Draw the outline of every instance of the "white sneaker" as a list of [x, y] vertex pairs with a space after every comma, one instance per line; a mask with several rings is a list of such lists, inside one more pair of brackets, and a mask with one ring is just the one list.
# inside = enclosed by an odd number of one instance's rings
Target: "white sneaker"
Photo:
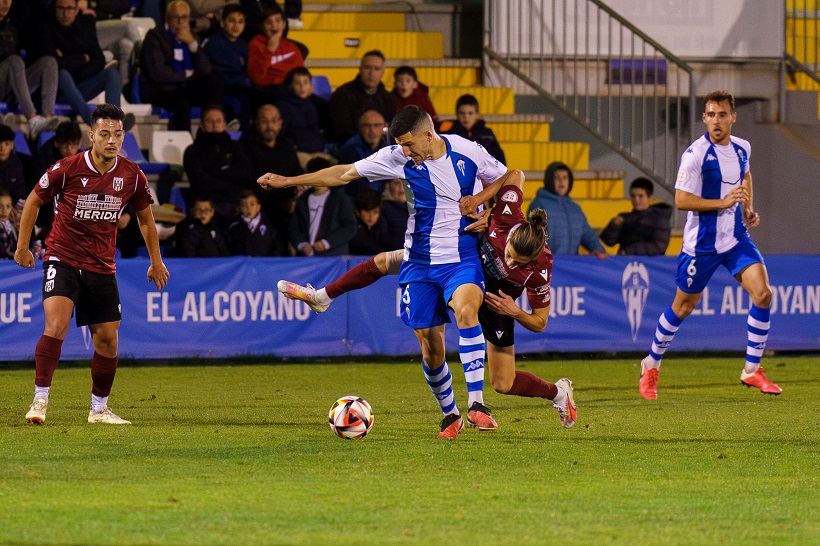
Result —
[[90, 412], [88, 418], [88, 423], [100, 423], [121, 425], [122, 424], [131, 424], [131, 422], [121, 418], [112, 412], [111, 409], [106, 406], [101, 412]]
[[296, 299], [304, 302], [317, 313], [322, 313], [329, 307], [330, 303], [323, 304], [316, 301], [316, 290], [309, 284], [303, 286], [284, 280], [280, 280], [277, 285], [278, 291], [290, 299]]
[[553, 405], [558, 411], [560, 420], [563, 427], [568, 428], [574, 426], [577, 416], [577, 408], [574, 399], [574, 390], [572, 385], [572, 381], [566, 378], [560, 378], [555, 384], [558, 389], [564, 392], [565, 395], [563, 404], [555, 403]]
[[43, 424], [46, 417], [46, 411], [49, 403], [43, 398], [39, 398], [34, 400], [25, 416], [26, 422], [37, 424]]
[[55, 131], [61, 120], [54, 115], [50, 118], [46, 118], [38, 114], [28, 120], [29, 135], [29, 139], [35, 140], [42, 131]]
[[21, 130], [24, 134], [28, 139], [28, 132], [29, 128], [27, 123], [24, 121], [21, 121], [21, 117], [25, 120], [25, 116], [21, 116], [12, 112], [5, 114], [2, 118], [2, 123], [10, 128], [15, 131]]

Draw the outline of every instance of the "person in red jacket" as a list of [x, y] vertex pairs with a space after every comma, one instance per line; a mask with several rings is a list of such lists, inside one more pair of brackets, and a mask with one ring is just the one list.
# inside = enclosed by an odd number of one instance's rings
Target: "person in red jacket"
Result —
[[394, 73], [394, 86], [392, 93], [396, 99], [397, 111], [401, 110], [404, 106], [412, 104], [420, 107], [428, 113], [435, 124], [438, 124], [439, 119], [434, 107], [429, 96], [429, 87], [418, 81], [415, 69], [409, 66], [399, 66]]
[[281, 9], [278, 5], [274, 4], [262, 10], [263, 24], [263, 34], [258, 35], [249, 42], [248, 76], [255, 86], [272, 91], [283, 83], [288, 73], [293, 69], [305, 65], [300, 49], [291, 41], [283, 37], [286, 26], [285, 18]]

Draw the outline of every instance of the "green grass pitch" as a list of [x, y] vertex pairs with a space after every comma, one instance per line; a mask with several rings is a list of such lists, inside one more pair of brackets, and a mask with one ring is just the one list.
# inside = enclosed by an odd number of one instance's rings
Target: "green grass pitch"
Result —
[[[644, 401], [637, 392], [639, 360], [541, 361], [521, 358], [520, 367], [553, 381], [565, 375], [575, 382], [579, 418], [575, 428], [562, 429], [555, 411], [541, 400], [504, 396], [487, 391], [485, 398], [501, 426], [496, 433], [465, 430], [456, 441], [437, 440], [439, 412], [416, 363], [230, 365], [166, 367], [122, 366], [109, 405], [133, 426], [87, 425], [90, 379], [87, 367], [68, 367], [57, 370], [45, 426], [25, 425], [23, 416], [32, 398], [33, 370], [0, 370], [0, 544], [499, 544], [819, 544], [820, 535], [820, 357], [767, 357], [768, 376], [785, 389], [780, 397], [767, 396], [739, 385], [741, 358], [677, 358], [664, 360], [657, 401]], [[376, 419], [370, 435], [356, 442], [336, 438], [327, 425], [327, 410], [338, 396], [355, 393], [372, 403]], [[461, 408], [467, 405], [463, 374], [454, 366], [453, 374]]]

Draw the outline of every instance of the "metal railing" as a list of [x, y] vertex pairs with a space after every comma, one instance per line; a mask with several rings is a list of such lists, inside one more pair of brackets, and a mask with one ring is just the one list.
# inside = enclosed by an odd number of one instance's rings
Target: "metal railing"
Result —
[[545, 98], [657, 183], [672, 191], [680, 155], [684, 147], [695, 139], [695, 88], [692, 68], [599, 0], [490, 0], [485, 3], [485, 53], [521, 81]]
[[[805, 75], [816, 83], [820, 85], [820, 42], [820, 6], [818, 2], [807, 2], [801, 7], [805, 9], [789, 9], [795, 7], [794, 1], [787, 1], [785, 17], [785, 38], [786, 42], [784, 56], [786, 62], [791, 69]], [[813, 9], [806, 9], [814, 5]]]

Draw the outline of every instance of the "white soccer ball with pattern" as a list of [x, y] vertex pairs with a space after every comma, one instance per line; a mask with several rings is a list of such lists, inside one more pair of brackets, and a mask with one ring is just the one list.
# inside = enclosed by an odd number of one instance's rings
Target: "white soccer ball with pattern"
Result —
[[330, 428], [337, 436], [347, 439], [356, 439], [363, 438], [371, 429], [374, 419], [373, 411], [369, 403], [364, 399], [353, 395], [340, 397], [331, 407], [328, 415]]

